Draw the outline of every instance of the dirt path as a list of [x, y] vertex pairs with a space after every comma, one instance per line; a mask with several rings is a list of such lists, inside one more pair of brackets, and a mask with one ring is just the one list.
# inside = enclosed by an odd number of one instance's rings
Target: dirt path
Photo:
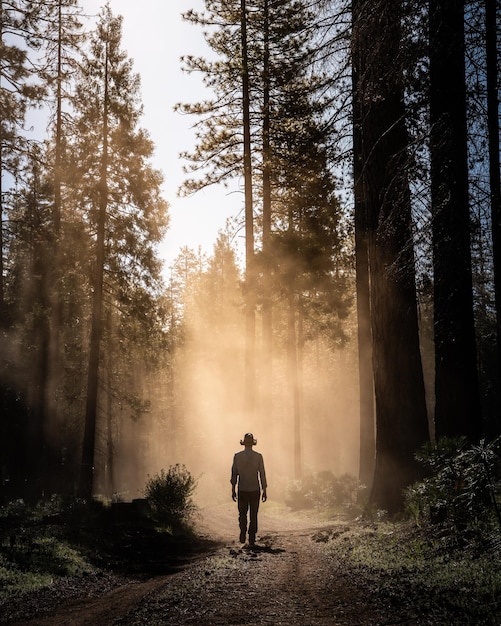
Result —
[[210, 626], [243, 624], [257, 626], [286, 624], [290, 626], [346, 626], [414, 623], [397, 616], [393, 618], [379, 605], [379, 600], [365, 598], [355, 584], [331, 558], [322, 540], [326, 532], [344, 533], [343, 525], [327, 524], [262, 506], [257, 549], [242, 547], [237, 541], [236, 508], [228, 505], [205, 510], [200, 525], [200, 530], [220, 542], [215, 551], [185, 566], [177, 573], [119, 587], [101, 596], [65, 603], [46, 617], [16, 623], [28, 626], [126, 626], [183, 625]]

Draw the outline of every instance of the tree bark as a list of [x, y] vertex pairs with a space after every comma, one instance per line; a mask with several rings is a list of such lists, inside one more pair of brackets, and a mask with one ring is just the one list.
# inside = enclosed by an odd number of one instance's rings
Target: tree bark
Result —
[[254, 416], [256, 401], [255, 347], [255, 268], [254, 245], [253, 206], [251, 144], [250, 119], [250, 98], [247, 43], [247, 23], [246, 4], [245, 0], [241, 0], [242, 92], [243, 120], [243, 156], [245, 196], [245, 258], [246, 262], [245, 277], [246, 335], [246, 397], [245, 408], [249, 416]]
[[[361, 91], [361, 78], [365, 71], [364, 63], [365, 55], [361, 54], [358, 46], [354, 46], [352, 57], [353, 136], [353, 166], [354, 178], [356, 289], [359, 381], [360, 445], [359, 472], [359, 480], [370, 488], [373, 482], [375, 455], [375, 422], [374, 387], [372, 365], [372, 340], [370, 324], [369, 270], [367, 231], [367, 205], [365, 195], [363, 144], [363, 99]], [[354, 37], [358, 36], [357, 30], [360, 0], [353, 0], [352, 5], [353, 27]]]
[[420, 475], [413, 454], [428, 438], [428, 430], [424, 384], [419, 346], [414, 254], [412, 237], [410, 192], [407, 177], [407, 138], [401, 70], [399, 66], [401, 7], [395, 0], [381, 0], [380, 2], [356, 3], [354, 18], [356, 22], [354, 45], [357, 54], [366, 56], [366, 67], [359, 81], [359, 102], [364, 107], [360, 113], [364, 192], [367, 203], [367, 223], [370, 283], [370, 302], [376, 418], [376, 462], [371, 498], [379, 506], [392, 513], [402, 508], [402, 490]]
[[60, 440], [58, 407], [55, 401], [54, 391], [61, 376], [60, 351], [60, 330], [62, 315], [62, 301], [60, 295], [60, 276], [62, 264], [60, 256], [61, 252], [61, 217], [62, 203], [61, 186], [62, 150], [62, 86], [63, 74], [62, 63], [63, 27], [62, 0], [59, 0], [57, 10], [58, 29], [57, 42], [56, 108], [55, 151], [53, 177], [54, 191], [52, 219], [53, 223], [53, 246], [50, 267], [49, 288], [51, 317], [49, 346], [45, 368], [47, 372], [47, 386], [44, 399], [46, 420], [44, 426], [44, 489], [47, 494], [61, 492], [62, 484], [62, 466], [61, 462], [62, 452], [62, 444]]
[[271, 160], [270, 137], [270, 112], [269, 37], [269, 5], [268, 0], [264, 0], [264, 31], [263, 82], [263, 156], [262, 191], [263, 195], [262, 204], [262, 261], [261, 265], [262, 277], [262, 343], [263, 347], [262, 356], [262, 401], [261, 405], [262, 417], [269, 417], [271, 409], [272, 344], [272, 313], [271, 274], [271, 215], [272, 211], [271, 202]]
[[[501, 390], [501, 199], [499, 124], [498, 71], [497, 30], [496, 0], [485, 0], [486, 42], [487, 86], [487, 108], [490, 192], [492, 230], [493, 260], [496, 317], [498, 386]], [[497, 420], [493, 420], [488, 433], [493, 438], [501, 433], [501, 422], [498, 414]]]
[[103, 122], [102, 138], [103, 142], [99, 191], [99, 206], [96, 245], [96, 263], [95, 267], [93, 300], [89, 357], [85, 421], [79, 489], [79, 496], [90, 500], [93, 491], [94, 463], [96, 430], [98, 403], [100, 352], [102, 333], [103, 288], [104, 278], [106, 217], [108, 202], [108, 183], [107, 179], [108, 163], [108, 53], [106, 49], [104, 85]]
[[[107, 346], [106, 371], [107, 384], [106, 393], [106, 459], [104, 481], [104, 487], [107, 497], [111, 499], [116, 490], [115, 487], [115, 455], [113, 431], [113, 389], [114, 385], [113, 374], [114, 355], [113, 342], [109, 341]], [[113, 337], [113, 319], [111, 311], [108, 311], [107, 318], [107, 333], [109, 337]]]
[[[7, 327], [5, 297], [4, 272], [4, 238], [3, 215], [3, 179], [4, 163], [3, 159], [4, 143], [4, 125], [3, 120], [0, 120], [0, 329]], [[0, 41], [3, 45], [4, 29], [3, 0], [0, 0]], [[2, 371], [3, 369], [3, 362], [2, 364]]]
[[464, 0], [429, 0], [430, 38], [430, 149], [434, 293], [435, 381], [435, 431], [437, 437], [464, 435], [474, 442], [481, 435], [481, 422], [473, 306], [468, 189], [464, 24]]
[[296, 480], [302, 479], [302, 457], [301, 416], [298, 361], [298, 352], [296, 326], [296, 300], [294, 289], [293, 280], [287, 285], [288, 293], [287, 322], [287, 350], [288, 372], [288, 381], [291, 406], [293, 418], [293, 440], [294, 462], [294, 476]]

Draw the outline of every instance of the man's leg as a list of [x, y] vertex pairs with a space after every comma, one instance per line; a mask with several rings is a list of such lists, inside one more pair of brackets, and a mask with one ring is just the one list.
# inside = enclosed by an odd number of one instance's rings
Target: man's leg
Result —
[[238, 491], [238, 504], [239, 518], [240, 536], [239, 538], [241, 543], [245, 542], [247, 527], [247, 513], [249, 505], [248, 493]]
[[255, 539], [258, 528], [258, 513], [260, 498], [260, 492], [256, 491], [249, 494], [250, 517], [249, 532], [249, 542], [252, 546], [255, 542]]

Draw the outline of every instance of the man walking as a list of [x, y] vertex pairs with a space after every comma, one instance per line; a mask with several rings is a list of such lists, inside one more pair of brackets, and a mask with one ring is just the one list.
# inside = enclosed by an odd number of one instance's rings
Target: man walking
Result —
[[262, 502], [267, 501], [267, 484], [263, 458], [262, 454], [253, 451], [252, 447], [257, 444], [252, 433], [247, 433], [239, 443], [245, 446], [244, 450], [234, 455], [231, 473], [232, 497], [233, 501], [237, 501], [236, 486], [238, 481], [238, 502], [240, 537], [240, 542], [245, 544], [247, 529], [247, 514], [250, 510], [249, 529], [249, 545], [254, 547], [258, 524], [257, 520], [260, 498], [260, 491], [262, 487]]

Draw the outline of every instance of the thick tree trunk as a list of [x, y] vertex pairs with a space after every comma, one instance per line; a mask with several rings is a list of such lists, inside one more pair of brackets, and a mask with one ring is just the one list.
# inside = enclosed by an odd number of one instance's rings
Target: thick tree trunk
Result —
[[464, 26], [464, 3], [460, 0], [430, 0], [430, 139], [434, 296], [435, 370], [435, 431], [437, 437], [463, 435], [474, 441], [481, 435], [481, 422], [473, 308], [468, 191]]
[[[3, 329], [7, 327], [5, 300], [4, 279], [4, 265], [3, 261], [4, 243], [3, 212], [3, 175], [2, 177], [3, 171], [2, 155], [3, 149], [3, 139], [0, 134], [0, 329]], [[0, 121], [0, 133], [2, 133], [2, 127]]]
[[[4, 266], [3, 262], [4, 242], [3, 217], [3, 170], [4, 166], [3, 161], [4, 135], [4, 128], [3, 121], [0, 119], [0, 330], [6, 327], [5, 293], [4, 290]], [[3, 42], [3, 2], [0, 0], [0, 42]], [[1, 370], [0, 373], [4, 374]]]
[[419, 345], [414, 255], [412, 235], [410, 195], [406, 172], [408, 139], [405, 126], [405, 112], [399, 60], [400, 40], [400, 4], [391, 0], [366, 4], [356, 3], [356, 24], [354, 46], [358, 54], [366, 56], [366, 67], [360, 79], [359, 103], [363, 100], [361, 149], [363, 157], [365, 196], [367, 202], [371, 324], [373, 348], [373, 364], [377, 422], [376, 426], [376, 463], [371, 498], [377, 505], [392, 513], [402, 506], [402, 489], [418, 477], [418, 468], [414, 459], [415, 450], [428, 439], [428, 431], [424, 384]]
[[[367, 205], [365, 195], [366, 185], [364, 181], [363, 142], [363, 117], [364, 113], [360, 79], [365, 71], [365, 55], [360, 53], [359, 46], [354, 46], [352, 57], [353, 135], [353, 158], [355, 213], [355, 240], [358, 354], [359, 378], [360, 428], [359, 480], [370, 488], [373, 482], [375, 455], [375, 416], [372, 359], [372, 338], [370, 324], [369, 272], [367, 230]], [[359, 0], [353, 0], [352, 16], [358, 16]], [[353, 28], [354, 38], [358, 36], [358, 25], [354, 20]]]
[[[498, 387], [501, 393], [501, 199], [499, 124], [498, 71], [497, 30], [496, 0], [485, 0], [486, 39], [487, 83], [489, 166], [490, 193], [492, 228], [493, 258], [495, 294], [498, 376]], [[499, 415], [490, 425], [488, 434], [493, 438], [501, 433], [501, 421]]]
[[[0, 421], [0, 497], [6, 492], [5, 485], [7, 485], [9, 479], [7, 467], [9, 467], [8, 460], [8, 434], [10, 430], [7, 424], [7, 408], [10, 407], [9, 396], [10, 396], [6, 379], [6, 374], [7, 364], [3, 354], [0, 357], [0, 410], [1, 414]], [[3, 128], [0, 121], [0, 331], [3, 331], [7, 325], [4, 292], [3, 244], [3, 193], [2, 182], [3, 164], [2, 160], [3, 144]], [[1, 23], [1, 13], [0, 15], [0, 25]]]
[[372, 362], [372, 339], [370, 318], [369, 278], [368, 255], [368, 245], [365, 227], [361, 227], [359, 214], [364, 211], [364, 207], [356, 204], [355, 209], [355, 238], [356, 262], [357, 325], [359, 382], [360, 420], [360, 443], [359, 480], [369, 488], [372, 484], [374, 473], [375, 449], [375, 418], [374, 395], [374, 384]]

